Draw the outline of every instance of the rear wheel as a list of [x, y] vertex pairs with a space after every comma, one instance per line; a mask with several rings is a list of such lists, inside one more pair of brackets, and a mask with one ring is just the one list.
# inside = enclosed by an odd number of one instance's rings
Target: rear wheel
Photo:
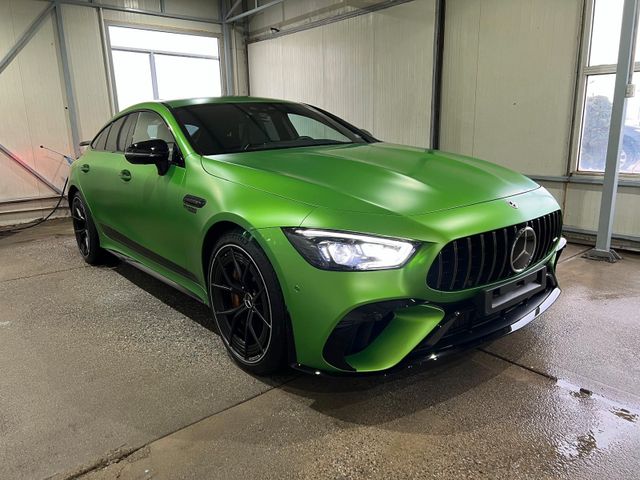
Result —
[[234, 359], [244, 368], [253, 373], [262, 375], [275, 372], [283, 366], [286, 349], [285, 320], [285, 306], [277, 277], [267, 257], [257, 244], [249, 240], [239, 230], [222, 236], [214, 247], [209, 264], [208, 281], [209, 296], [214, 318], [221, 336], [226, 347]]
[[101, 263], [105, 257], [106, 251], [101, 248], [99, 242], [99, 237], [95, 225], [85, 204], [80, 194], [76, 193], [72, 199], [71, 204], [71, 212], [74, 231], [78, 247], [83, 258], [88, 264], [95, 265]]

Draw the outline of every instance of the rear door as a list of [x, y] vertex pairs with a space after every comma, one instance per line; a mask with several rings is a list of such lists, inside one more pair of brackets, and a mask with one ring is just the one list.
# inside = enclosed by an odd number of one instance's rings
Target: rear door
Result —
[[122, 185], [121, 172], [126, 167], [123, 152], [119, 149], [118, 142], [121, 135], [127, 135], [123, 130], [124, 126], [130, 127], [129, 116], [122, 116], [115, 120], [104, 128], [91, 145], [91, 153], [82, 157], [80, 168], [81, 187], [94, 219], [101, 229], [106, 225], [117, 223], [118, 213], [122, 206], [122, 200], [120, 196]]

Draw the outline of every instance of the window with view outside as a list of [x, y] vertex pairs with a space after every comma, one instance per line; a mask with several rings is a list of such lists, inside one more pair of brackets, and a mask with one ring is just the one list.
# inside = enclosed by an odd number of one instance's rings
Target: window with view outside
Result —
[[[593, 19], [587, 64], [584, 68], [586, 86], [583, 107], [582, 129], [580, 139], [578, 165], [578, 170], [586, 172], [604, 172], [614, 91], [615, 75], [622, 19], [623, 0], [594, 0]], [[630, 174], [640, 174], [640, 97], [627, 98], [627, 106], [620, 163], [620, 172]], [[633, 83], [637, 84], [640, 78], [636, 72], [640, 72], [640, 50], [636, 48], [635, 59], [634, 78]]]
[[221, 95], [221, 81], [218, 42], [217, 38], [204, 36], [117, 26], [108, 26], [117, 108], [121, 110], [135, 103], [160, 99], [167, 100], [194, 97], [216, 97]]

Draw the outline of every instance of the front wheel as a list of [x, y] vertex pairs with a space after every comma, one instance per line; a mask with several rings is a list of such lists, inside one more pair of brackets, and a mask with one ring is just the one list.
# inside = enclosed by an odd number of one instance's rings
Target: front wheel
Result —
[[244, 368], [253, 373], [261, 375], [273, 373], [282, 367], [286, 356], [286, 336], [285, 331], [286, 311], [280, 287], [274, 270], [265, 254], [256, 243], [246, 238], [240, 230], [224, 234], [216, 244], [210, 259], [208, 274], [208, 286], [210, 302], [215, 322], [225, 345], [233, 358]]

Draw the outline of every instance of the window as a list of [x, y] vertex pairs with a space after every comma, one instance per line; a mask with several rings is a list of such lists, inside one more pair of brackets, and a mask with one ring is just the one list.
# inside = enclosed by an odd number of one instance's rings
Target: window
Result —
[[109, 26], [109, 38], [111, 49], [111, 56], [118, 109], [121, 110], [135, 103], [152, 100], [197, 97], [216, 97], [221, 95], [221, 81], [218, 42], [217, 38], [197, 35], [114, 26]]
[[108, 125], [98, 134], [94, 140], [91, 145], [92, 149], [97, 150], [104, 150], [105, 148], [106, 140], [108, 136], [110, 129], [110, 125]]
[[296, 114], [288, 114], [289, 121], [291, 122], [299, 137], [308, 137], [314, 139], [325, 139], [336, 140], [342, 142], [349, 142], [349, 138], [348, 138], [329, 126], [312, 118]]
[[114, 152], [118, 151], [118, 138], [122, 127], [125, 122], [126, 117], [122, 117], [114, 121], [109, 132], [106, 143], [105, 150], [110, 152]]
[[[578, 170], [585, 172], [604, 172], [614, 91], [615, 75], [622, 20], [623, 0], [592, 0], [593, 19], [590, 27], [587, 31], [587, 52], [583, 69], [584, 88], [578, 100], [582, 118], [578, 149]], [[638, 91], [635, 97], [628, 99], [620, 164], [620, 172], [630, 174], [640, 174], [640, 99]], [[634, 81], [636, 85], [640, 80], [640, 49], [636, 49], [635, 56]]]
[[175, 143], [172, 134], [160, 116], [152, 112], [145, 112], [140, 112], [138, 119], [133, 135], [132, 143], [153, 139], [161, 139], [170, 144]]
[[118, 137], [118, 151], [125, 152], [132, 142], [131, 138], [133, 133], [133, 129], [136, 125], [136, 122], [138, 117], [138, 113], [135, 113], [128, 115]]
[[200, 154], [206, 155], [261, 150], [356, 143], [365, 143], [361, 137], [338, 123], [313, 109], [295, 103], [207, 103], [176, 108], [173, 113], [186, 131], [193, 146]]
[[184, 166], [183, 158], [181, 153], [170, 130], [160, 115], [156, 113], [148, 111], [143, 111], [138, 113], [138, 118], [131, 139], [131, 143], [135, 143], [153, 139], [161, 139], [168, 143], [170, 153], [169, 156], [174, 164]]

